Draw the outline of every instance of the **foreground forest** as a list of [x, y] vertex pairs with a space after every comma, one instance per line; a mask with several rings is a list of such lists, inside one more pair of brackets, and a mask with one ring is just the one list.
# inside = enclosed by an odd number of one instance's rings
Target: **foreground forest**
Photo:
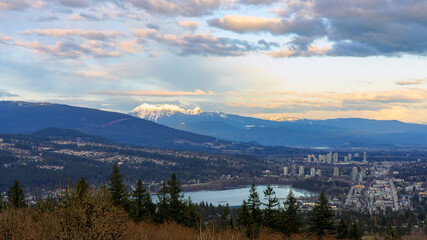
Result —
[[[164, 239], [296, 239], [362, 239], [359, 220], [353, 217], [349, 222], [343, 215], [339, 216], [333, 212], [325, 195], [321, 193], [318, 200], [309, 213], [301, 212], [296, 198], [290, 193], [282, 207], [275, 195], [273, 188], [269, 187], [264, 191], [264, 197], [269, 200], [263, 207], [254, 184], [247, 199], [240, 208], [218, 207], [192, 203], [190, 199], [185, 200], [181, 192], [180, 183], [175, 174], [172, 174], [171, 179], [165, 182], [157, 195], [159, 201], [154, 204], [149, 193], [140, 180], [130, 193], [126, 188], [118, 166], [114, 166], [113, 171], [108, 179], [108, 184], [97, 188], [90, 187], [82, 177], [76, 186], [63, 188], [58, 195], [39, 200], [30, 206], [25, 200], [24, 191], [17, 180], [7, 192], [7, 201], [0, 199], [0, 239]], [[381, 239], [400, 239], [398, 232], [389, 221], [381, 235]], [[410, 233], [405, 239], [425, 239], [426, 235], [420, 231]], [[222, 213], [213, 214], [211, 214], [221, 208]], [[373, 239], [380, 239], [378, 234]]]

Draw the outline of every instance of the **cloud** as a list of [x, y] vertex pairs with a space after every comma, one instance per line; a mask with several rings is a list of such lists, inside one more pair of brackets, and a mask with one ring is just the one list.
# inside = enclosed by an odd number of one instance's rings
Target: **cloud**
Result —
[[419, 79], [411, 79], [413, 80], [408, 80], [396, 81], [395, 84], [400, 85], [406, 86], [407, 85], [418, 85], [423, 83], [423, 80]]
[[[391, 0], [354, 1], [350, 0], [315, 0], [311, 1], [295, 0], [286, 0], [281, 7], [270, 10], [279, 16], [272, 18], [252, 16], [228, 15], [221, 18], [215, 18], [208, 21], [211, 26], [238, 33], [257, 33], [268, 32], [274, 35], [282, 35], [294, 38], [287, 47], [305, 51], [308, 46], [319, 39], [323, 39], [331, 43], [331, 50], [326, 53], [331, 56], [355, 56], [362, 57], [366, 56], [410, 54], [423, 55], [427, 54], [427, 17], [423, 10], [427, 8], [427, 2], [420, 0], [405, 1]], [[242, 1], [246, 3], [270, 3], [270, 1]]]
[[18, 96], [18, 95], [11, 93], [3, 89], [0, 89], [0, 98], [10, 97], [14, 97]]
[[19, 46], [27, 48], [32, 49], [35, 54], [41, 54], [64, 58], [96, 58], [119, 57], [123, 53], [114, 49], [110, 51], [105, 50], [112, 47], [101, 43], [98, 41], [87, 41], [83, 43], [77, 43], [73, 41], [59, 41], [52, 45], [46, 45], [36, 40], [31, 42], [26, 42], [18, 41], [16, 44]]
[[33, 33], [39, 36], [47, 36], [57, 38], [63, 38], [67, 37], [78, 36], [82, 38], [93, 40], [99, 40], [104, 41], [111, 40], [126, 36], [125, 34], [120, 32], [114, 31], [99, 31], [95, 30], [75, 29], [31, 29], [33, 30], [28, 30], [19, 33], [26, 35]]
[[84, 0], [57, 0], [58, 3], [64, 6], [66, 6], [74, 8], [84, 8], [90, 6], [91, 2], [92, 1]]
[[278, 44], [274, 42], [267, 42], [261, 39], [257, 44], [242, 40], [223, 37], [216, 37], [209, 34], [195, 33], [186, 33], [182, 35], [168, 34], [163, 34], [154, 29], [136, 29], [132, 31], [135, 37], [138, 38], [141, 43], [147, 40], [152, 40], [170, 47], [173, 47], [178, 54], [183, 56], [192, 55], [217, 56], [242, 56], [249, 52], [268, 50], [273, 47], [278, 47]]
[[277, 58], [292, 57], [303, 56], [307, 57], [312, 56], [320, 56], [325, 55], [330, 51], [330, 47], [319, 47], [315, 45], [311, 45], [307, 47], [307, 50], [300, 50], [302, 49], [292, 47], [287, 49], [280, 49], [280, 50], [269, 53], [267, 54], [274, 57]]
[[0, 10], [7, 11], [11, 11], [9, 10], [16, 11], [23, 10], [28, 8], [32, 8], [39, 9], [43, 8], [47, 5], [46, 4], [44, 1], [32, 0], [0, 0]]
[[281, 0], [240, 0], [239, 2], [243, 4], [254, 5], [267, 5], [279, 2], [281, 2]]
[[104, 95], [125, 96], [156, 96], [160, 97], [181, 96], [200, 96], [213, 95], [214, 93], [210, 91], [209, 92], [205, 92], [199, 89], [194, 90], [193, 92], [189, 91], [169, 91], [159, 90], [137, 91], [105, 91], [95, 92], [92, 94]]
[[185, 16], [200, 16], [212, 13], [212, 11], [220, 7], [223, 1], [219, 0], [187, 0], [183, 1], [169, 0], [125, 0], [130, 3], [135, 7], [143, 9], [149, 13], [157, 14], [159, 15], [174, 16], [178, 15]]
[[199, 22], [195, 21], [182, 21], [178, 22], [179, 25], [185, 28], [191, 29], [193, 30], [198, 28], [200, 24]]
[[60, 20], [59, 15], [55, 14], [53, 15], [48, 15], [40, 17], [35, 21], [39, 22], [47, 22]]
[[0, 33], [0, 44], [4, 43], [3, 44], [7, 43], [12, 40], [13, 40], [13, 38], [9, 36], [5, 35], [2, 33]]

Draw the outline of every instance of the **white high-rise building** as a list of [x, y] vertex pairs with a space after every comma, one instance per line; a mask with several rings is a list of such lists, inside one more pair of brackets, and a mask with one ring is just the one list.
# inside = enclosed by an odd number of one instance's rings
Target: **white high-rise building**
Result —
[[317, 169], [316, 174], [317, 176], [321, 176], [321, 169]]
[[334, 153], [333, 156], [333, 162], [336, 163], [338, 162], [338, 153]]
[[348, 161], [352, 161], [352, 154], [350, 152], [348, 155]]
[[365, 151], [363, 154], [363, 162], [366, 163], [367, 161], [367, 154]]
[[316, 169], [315, 168], [311, 168], [310, 171], [310, 175], [311, 177], [315, 177], [316, 175]]
[[304, 176], [304, 166], [300, 166], [299, 169], [299, 174], [300, 176]]
[[288, 175], [288, 167], [283, 167], [283, 175], [286, 176]]
[[311, 163], [312, 159], [310, 158], [312, 158], [310, 153], [309, 155], [308, 153], [308, 163]]
[[339, 171], [338, 167], [335, 167], [334, 169], [333, 176], [338, 177], [339, 177]]

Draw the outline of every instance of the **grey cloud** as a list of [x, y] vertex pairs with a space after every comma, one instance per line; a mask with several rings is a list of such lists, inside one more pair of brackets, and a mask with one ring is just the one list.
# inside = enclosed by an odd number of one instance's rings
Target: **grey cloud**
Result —
[[[228, 16], [212, 19], [207, 22], [212, 26], [239, 33], [255, 32], [253, 33], [268, 32], [275, 35], [295, 36], [293, 41], [289, 43], [290, 47], [304, 50], [317, 39], [322, 38], [333, 42], [333, 48], [323, 54], [335, 56], [357, 56], [390, 55], [410, 54], [425, 55], [427, 51], [427, 15], [425, 11], [427, 7], [427, 2], [423, 0], [413, 0], [409, 1], [389, 0], [356, 1], [348, 0], [320, 0], [308, 1], [298, 0], [296, 1], [285, 1], [281, 9], [276, 9], [275, 12], [282, 13], [279, 18], [268, 18], [237, 16]], [[263, 1], [254, 0], [255, 4]]]
[[275, 47], [277, 47], [275, 48], [280, 47], [279, 43], [275, 42], [267, 42], [264, 40], [259, 40], [258, 43], [260, 46], [264, 46], [263, 49], [264, 50], [271, 50], [271, 48]]
[[192, 16], [200, 16], [204, 15], [209, 14], [214, 10], [220, 7], [222, 1], [218, 0], [188, 0], [184, 1], [178, 0], [125, 0], [133, 5], [138, 8], [141, 8], [150, 13], [169, 16], [173, 15]]
[[75, 8], [84, 8], [90, 6], [91, 2], [92, 1], [84, 0], [57, 0], [59, 4], [63, 5], [64, 6]]
[[46, 15], [48, 16], [43, 16], [37, 19], [36, 21], [39, 22], [46, 22], [60, 20], [59, 16], [57, 15]]
[[281, 0], [240, 0], [239, 2], [243, 4], [254, 5], [267, 5], [279, 2], [281, 2]]
[[15, 94], [14, 94], [7, 91], [3, 89], [0, 89], [0, 98], [9, 97], [15, 97], [19, 95]]

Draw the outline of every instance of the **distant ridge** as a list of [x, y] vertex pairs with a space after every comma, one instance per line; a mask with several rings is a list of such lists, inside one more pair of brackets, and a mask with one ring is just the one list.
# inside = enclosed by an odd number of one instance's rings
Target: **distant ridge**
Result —
[[84, 133], [92, 135], [96, 135], [121, 143], [134, 145], [170, 148], [183, 143], [187, 143], [195, 145], [201, 145], [207, 143], [213, 144], [217, 141], [215, 138], [178, 130], [149, 121], [124, 114], [87, 108], [69, 106], [60, 104], [0, 101], [0, 133], [22, 133], [27, 134], [35, 132], [42, 129], [38, 134], [42, 134], [48, 128], [60, 128], [77, 130]]
[[206, 112], [198, 108], [186, 110], [174, 105], [163, 105], [158, 106], [143, 104], [132, 111], [130, 115], [152, 120], [170, 127], [200, 134], [212, 136], [221, 139], [246, 142], [256, 141], [263, 145], [300, 146], [306, 147], [315, 146], [348, 146], [348, 142], [357, 142], [367, 146], [374, 145], [427, 145], [427, 125], [408, 123], [392, 120], [374, 120], [358, 118], [343, 118], [323, 120], [295, 119], [283, 117], [272, 120], [261, 119], [217, 112]]

